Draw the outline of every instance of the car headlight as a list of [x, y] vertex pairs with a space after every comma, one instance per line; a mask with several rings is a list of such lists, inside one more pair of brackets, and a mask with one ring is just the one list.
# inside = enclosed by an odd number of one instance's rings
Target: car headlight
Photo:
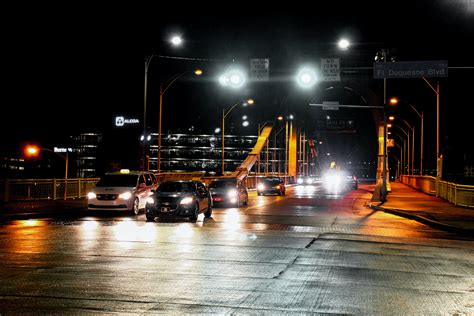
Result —
[[193, 202], [193, 198], [191, 197], [187, 197], [183, 198], [180, 202], [180, 204], [185, 204], [183, 205], [190, 204]]
[[310, 178], [306, 180], [307, 184], [312, 184], [313, 182], [314, 181]]
[[258, 184], [257, 189], [260, 190], [264, 190], [265, 189], [265, 185], [263, 184]]
[[233, 189], [233, 190], [228, 191], [228, 194], [227, 192], [228, 197], [236, 197], [237, 195], [237, 190]]
[[278, 185], [274, 188], [279, 189], [282, 187], [279, 185]]
[[90, 199], [95, 199], [96, 198], [96, 194], [94, 192], [90, 192], [87, 194], [87, 198]]
[[304, 180], [302, 178], [298, 178], [297, 181], [298, 184], [303, 184]]
[[330, 175], [326, 177], [326, 181], [328, 185], [332, 186], [336, 186], [339, 185], [340, 181], [340, 177], [336, 175]]
[[152, 197], [148, 197], [146, 200], [146, 204], [154, 204], [155, 202], [153, 198]]
[[127, 200], [131, 198], [132, 194], [131, 192], [125, 192], [121, 194], [119, 194], [118, 198], [125, 200]]

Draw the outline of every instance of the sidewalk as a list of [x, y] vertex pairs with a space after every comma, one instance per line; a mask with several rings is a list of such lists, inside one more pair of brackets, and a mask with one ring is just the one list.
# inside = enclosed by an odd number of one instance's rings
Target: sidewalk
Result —
[[372, 202], [368, 207], [403, 217], [412, 219], [435, 228], [460, 234], [474, 236], [474, 209], [456, 206], [440, 198], [436, 198], [398, 182], [391, 182], [391, 191], [387, 197], [387, 202], [382, 204], [378, 202]]

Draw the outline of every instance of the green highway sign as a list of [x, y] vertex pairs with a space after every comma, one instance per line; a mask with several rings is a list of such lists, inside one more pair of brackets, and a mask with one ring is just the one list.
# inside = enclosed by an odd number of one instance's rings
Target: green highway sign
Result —
[[448, 77], [448, 61], [408, 61], [404, 62], [379, 62], [373, 64], [373, 72], [374, 79], [393, 78], [410, 78], [433, 77]]

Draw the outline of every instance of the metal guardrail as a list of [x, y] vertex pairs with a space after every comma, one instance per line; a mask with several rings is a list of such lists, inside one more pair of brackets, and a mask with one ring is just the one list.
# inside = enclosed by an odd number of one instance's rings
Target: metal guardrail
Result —
[[[439, 186], [439, 197], [444, 199], [457, 206], [460, 206], [474, 208], [474, 186], [470, 185], [463, 185], [445, 181], [440, 181]], [[436, 178], [431, 176], [413, 176], [403, 175], [399, 177], [402, 183], [431, 195], [436, 195]]]
[[99, 178], [76, 178], [72, 179], [12, 179], [0, 180], [0, 201], [6, 202], [15, 201], [44, 200], [72, 199], [85, 197], [88, 192], [95, 186]]

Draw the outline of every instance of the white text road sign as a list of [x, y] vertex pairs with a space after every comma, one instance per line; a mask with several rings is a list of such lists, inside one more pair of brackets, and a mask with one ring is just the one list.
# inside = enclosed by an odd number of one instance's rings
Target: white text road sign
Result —
[[340, 81], [340, 65], [339, 58], [322, 58], [321, 61], [321, 65], [322, 81]]
[[268, 58], [266, 59], [251, 59], [250, 62], [250, 78], [257, 81], [268, 81], [269, 79], [269, 60]]
[[391, 78], [410, 78], [433, 77], [448, 77], [448, 61], [407, 61], [405, 62], [381, 62], [373, 64], [374, 79]]

